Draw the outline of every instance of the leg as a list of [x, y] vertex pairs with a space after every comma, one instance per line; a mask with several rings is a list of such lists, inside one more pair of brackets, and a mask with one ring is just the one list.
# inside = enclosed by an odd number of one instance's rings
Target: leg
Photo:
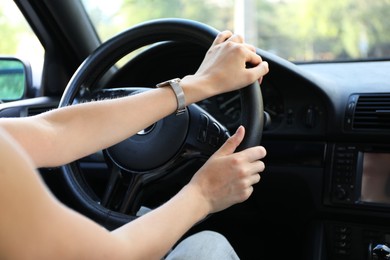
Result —
[[169, 254], [165, 259], [168, 260], [208, 260], [213, 259], [220, 260], [218, 259], [229, 260], [238, 260], [239, 258], [234, 250], [226, 238], [222, 235], [216, 232], [210, 231], [203, 231], [189, 237], [185, 239], [176, 246]]

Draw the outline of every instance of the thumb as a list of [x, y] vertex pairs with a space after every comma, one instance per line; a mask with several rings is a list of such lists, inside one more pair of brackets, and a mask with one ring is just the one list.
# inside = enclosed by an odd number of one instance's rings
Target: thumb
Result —
[[218, 155], [228, 155], [233, 153], [240, 144], [242, 141], [245, 135], [245, 129], [243, 126], [239, 126], [235, 134], [228, 138], [226, 142], [222, 145], [216, 153]]

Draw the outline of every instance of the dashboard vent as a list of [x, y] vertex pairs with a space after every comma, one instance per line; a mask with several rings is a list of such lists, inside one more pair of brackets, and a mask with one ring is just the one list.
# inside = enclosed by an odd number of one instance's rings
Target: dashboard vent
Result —
[[27, 114], [28, 116], [32, 116], [40, 114], [45, 112], [56, 108], [55, 106], [37, 106], [33, 107], [29, 107], [27, 110]]
[[390, 130], [390, 93], [388, 94], [366, 94], [358, 96], [356, 104], [352, 118], [352, 129], [361, 130]]

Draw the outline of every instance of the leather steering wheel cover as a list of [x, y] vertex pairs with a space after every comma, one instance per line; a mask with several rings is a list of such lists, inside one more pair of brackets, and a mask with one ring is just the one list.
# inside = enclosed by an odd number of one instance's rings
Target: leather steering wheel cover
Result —
[[[83, 87], [92, 87], [95, 82], [110, 68], [121, 58], [132, 51], [147, 45], [163, 41], [181, 41], [194, 43], [208, 49], [218, 33], [217, 30], [204, 24], [190, 20], [180, 19], [159, 19], [137, 25], [115, 36], [101, 45], [82, 63], [69, 82], [60, 101], [60, 107], [71, 105], [78, 91]], [[74, 163], [62, 166], [65, 182], [67, 183], [75, 198], [74, 199], [80, 206], [85, 213], [93, 219], [106, 226], [114, 228], [127, 222], [135, 218], [132, 216], [128, 216], [105, 208], [97, 203], [88, 193], [88, 189], [87, 185], [83, 185]], [[237, 150], [241, 150], [251, 146], [260, 144], [263, 127], [263, 106], [260, 88], [257, 82], [256, 82], [240, 90], [241, 100], [241, 120], [246, 129], [246, 135], [243, 141]]]

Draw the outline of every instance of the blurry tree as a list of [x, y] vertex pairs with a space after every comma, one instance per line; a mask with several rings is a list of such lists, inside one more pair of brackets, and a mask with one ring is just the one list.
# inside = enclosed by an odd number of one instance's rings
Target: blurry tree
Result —
[[31, 64], [33, 71], [34, 69], [38, 74], [42, 66], [44, 55], [44, 51], [43, 47], [22, 14], [14, 2], [9, 0], [5, 1], [0, 1], [0, 55], [15, 56], [27, 61]]
[[351, 58], [381, 57], [390, 55], [390, 25], [387, 21], [387, 17], [390, 12], [390, 0], [377, 0], [373, 1], [359, 0], [329, 0], [325, 1], [321, 0], [295, 0], [275, 1], [270, 1], [273, 5], [273, 10], [278, 18], [276, 28], [280, 39], [288, 39], [288, 46], [279, 46], [280, 55], [285, 57], [287, 50], [289, 53], [289, 58], [296, 60], [327, 60]]
[[[253, 30], [257, 31], [252, 34], [257, 36], [256, 45], [261, 48], [293, 61], [326, 60], [390, 56], [390, 23], [386, 21], [390, 10], [390, 0], [376, 0], [372, 1], [360, 0], [251, 0], [255, 2], [256, 10], [250, 10], [256, 22], [251, 22]], [[167, 17], [190, 18], [210, 25], [220, 30], [229, 29], [234, 31], [234, 10], [236, 1], [247, 1], [245, 0], [122, 0], [117, 12], [110, 17], [105, 16], [97, 8], [93, 13], [93, 19], [99, 28], [99, 33], [103, 40], [111, 36], [113, 32], [117, 32], [135, 24], [152, 19]]]
[[0, 8], [0, 54], [12, 54], [16, 52], [16, 49], [18, 45], [18, 32], [20, 32], [20, 28], [21, 27], [16, 24], [10, 24], [8, 19], [6, 15], [3, 14], [4, 10]]
[[122, 10], [129, 14], [127, 17], [127, 21], [130, 25], [150, 19], [161, 18], [186, 18], [191, 17], [191, 19], [199, 21], [211, 25], [220, 30], [227, 29], [233, 30], [234, 20], [234, 0], [188, 0], [123, 0]]

